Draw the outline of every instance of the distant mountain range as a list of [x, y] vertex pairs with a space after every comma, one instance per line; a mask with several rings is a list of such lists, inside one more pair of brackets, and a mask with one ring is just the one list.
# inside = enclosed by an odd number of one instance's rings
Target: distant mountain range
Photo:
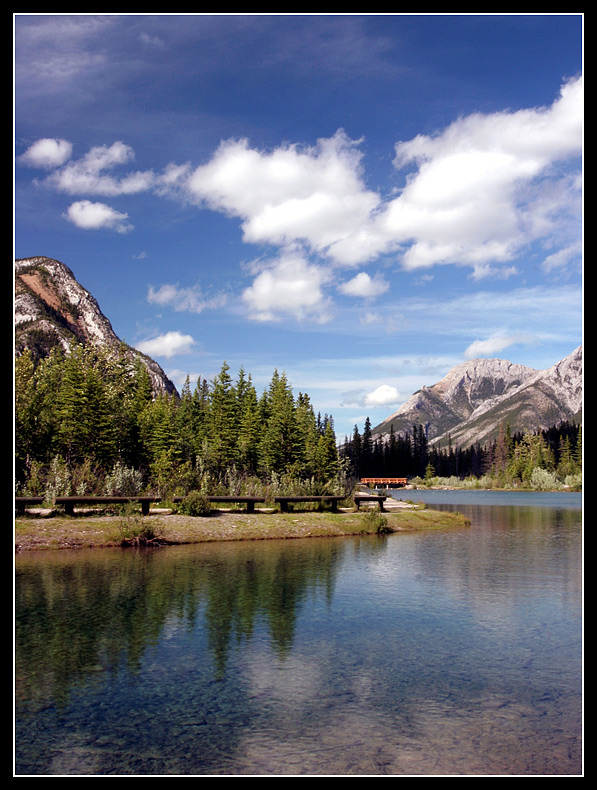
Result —
[[140, 359], [149, 372], [154, 393], [178, 394], [176, 389], [157, 362], [122, 342], [115, 334], [109, 320], [104, 315], [95, 299], [76, 279], [72, 271], [63, 263], [47, 257], [34, 257], [15, 261], [15, 294], [14, 309], [15, 331], [15, 354], [21, 354], [27, 348], [38, 358], [47, 356], [53, 347], [59, 346], [66, 351], [75, 343], [111, 348], [124, 348], [131, 360]]
[[411, 432], [413, 424], [423, 425], [430, 445], [467, 447], [478, 442], [483, 445], [497, 437], [500, 424], [509, 425], [512, 433], [545, 429], [564, 421], [575, 421], [578, 425], [582, 420], [582, 345], [548, 370], [538, 370], [499, 359], [475, 359], [456, 366], [442, 379], [431, 387], [424, 387], [416, 392], [393, 414], [372, 429], [373, 437], [387, 437], [392, 428], [397, 435]]

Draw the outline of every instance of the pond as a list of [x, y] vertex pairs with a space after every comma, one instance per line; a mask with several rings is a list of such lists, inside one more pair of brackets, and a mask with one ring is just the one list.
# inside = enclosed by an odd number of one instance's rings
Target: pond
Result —
[[[505, 495], [498, 504], [436, 503], [472, 515], [471, 528], [430, 533], [342, 538], [225, 543], [143, 550], [122, 549], [28, 553], [15, 557], [15, 775], [211, 775], [215, 776], [276, 775], [580, 775], [582, 771], [582, 536], [580, 499], [510, 505]], [[405, 499], [415, 492], [394, 492]]]

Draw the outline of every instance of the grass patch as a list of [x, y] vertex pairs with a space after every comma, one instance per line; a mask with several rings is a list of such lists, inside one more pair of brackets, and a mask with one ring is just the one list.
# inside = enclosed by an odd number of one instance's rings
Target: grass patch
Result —
[[347, 512], [334, 513], [322, 512], [257, 512], [212, 511], [212, 515], [198, 518], [181, 514], [154, 514], [147, 516], [125, 514], [88, 516], [82, 519], [57, 516], [49, 519], [27, 516], [17, 518], [15, 524], [15, 548], [22, 551], [41, 549], [84, 548], [105, 546], [178, 544], [187, 544], [216, 541], [327, 537], [424, 531], [467, 527], [469, 522], [462, 514], [431, 510], [405, 509], [398, 512], [377, 513]]
[[124, 546], [146, 546], [159, 544], [164, 542], [162, 537], [161, 530], [157, 527], [156, 522], [148, 517], [139, 515], [132, 507], [132, 502], [123, 506], [121, 514], [116, 518], [115, 531], [109, 543]]

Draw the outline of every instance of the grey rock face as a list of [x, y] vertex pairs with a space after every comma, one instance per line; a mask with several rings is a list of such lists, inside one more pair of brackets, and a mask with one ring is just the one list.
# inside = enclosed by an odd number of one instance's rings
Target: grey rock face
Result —
[[28, 348], [36, 355], [44, 356], [55, 346], [60, 346], [66, 353], [74, 343], [117, 349], [124, 348], [131, 361], [137, 358], [141, 360], [149, 372], [154, 393], [177, 394], [175, 386], [168, 378], [158, 363], [122, 342], [115, 334], [110, 322], [102, 312], [96, 300], [76, 279], [72, 271], [66, 265], [56, 260], [41, 256], [15, 261], [15, 289], [14, 310], [15, 332], [15, 353], [19, 354]]
[[469, 361], [455, 367], [442, 379], [431, 387], [424, 387], [415, 394], [393, 414], [373, 429], [374, 436], [387, 436], [392, 426], [396, 434], [409, 432], [414, 424], [422, 424], [426, 430], [429, 442], [465, 447], [477, 442], [484, 443], [496, 437], [501, 423], [508, 423], [512, 432], [547, 428], [566, 420], [580, 421], [582, 410], [582, 347], [578, 347], [570, 355], [547, 370], [538, 370], [499, 359], [478, 359]]

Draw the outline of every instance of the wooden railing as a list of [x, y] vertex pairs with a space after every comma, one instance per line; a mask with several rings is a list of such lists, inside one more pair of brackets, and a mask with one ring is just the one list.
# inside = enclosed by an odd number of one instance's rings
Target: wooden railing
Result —
[[363, 484], [370, 485], [370, 484], [377, 485], [383, 485], [387, 487], [391, 485], [404, 486], [407, 484], [407, 477], [364, 477], [359, 481]]

